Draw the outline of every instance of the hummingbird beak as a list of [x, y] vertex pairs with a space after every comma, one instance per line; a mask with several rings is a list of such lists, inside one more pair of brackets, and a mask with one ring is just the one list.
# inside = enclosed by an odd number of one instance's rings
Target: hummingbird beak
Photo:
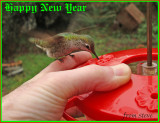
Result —
[[95, 51], [93, 50], [95, 49], [92, 49], [92, 53], [95, 55], [98, 60], [99, 60], [98, 56], [97, 56]]

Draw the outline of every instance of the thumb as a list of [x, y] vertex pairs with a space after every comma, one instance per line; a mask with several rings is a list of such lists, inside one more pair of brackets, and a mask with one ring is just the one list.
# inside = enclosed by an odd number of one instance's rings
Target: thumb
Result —
[[[79, 68], [72, 70], [70, 70], [58, 72], [51, 74], [52, 78], [46, 83], [44, 84], [49, 84], [49, 86], [54, 88], [53, 90], [56, 95], [58, 94], [60, 98], [66, 99], [70, 98], [73, 96], [85, 93], [92, 91], [109, 91], [115, 89], [128, 82], [130, 78], [131, 74], [131, 71], [127, 64], [120, 64], [119, 65], [113, 66], [106, 66], [90, 65], [85, 67]], [[54, 78], [54, 82], [53, 80]]]

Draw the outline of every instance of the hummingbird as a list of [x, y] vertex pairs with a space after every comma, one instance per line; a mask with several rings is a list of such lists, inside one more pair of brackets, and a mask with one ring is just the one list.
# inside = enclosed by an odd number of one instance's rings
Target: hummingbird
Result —
[[29, 38], [29, 41], [33, 43], [35, 43], [35, 45], [45, 51], [48, 57], [55, 58], [60, 61], [63, 62], [63, 60], [61, 58], [66, 56], [69, 55], [73, 57], [75, 56], [70, 54], [75, 52], [82, 51], [87, 51], [92, 53], [97, 57], [95, 58], [99, 59], [97, 55], [96, 54], [94, 46], [94, 42], [91, 36], [87, 35], [81, 35], [73, 33], [67, 32], [65, 33], [60, 33], [45, 39], [33, 38]]

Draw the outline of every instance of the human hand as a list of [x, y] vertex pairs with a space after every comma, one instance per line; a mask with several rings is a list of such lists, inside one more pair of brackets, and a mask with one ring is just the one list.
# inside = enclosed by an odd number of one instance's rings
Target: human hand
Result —
[[130, 68], [126, 64], [122, 64], [114, 66], [106, 66], [90, 65], [80, 68], [72, 69], [85, 62], [91, 58], [91, 54], [87, 52], [83, 51], [74, 54], [74, 58], [70, 57], [71, 56], [66, 56], [63, 64], [58, 61], [53, 62], [33, 78], [26, 82], [16, 89], [4, 97], [2, 99], [2, 121], [15, 120], [29, 120], [27, 121], [36, 120], [38, 121], [43, 120], [47, 121], [50, 120], [59, 120], [62, 116], [67, 100], [73, 96], [85, 93], [92, 91], [107, 91], [115, 89], [128, 82], [130, 78], [131, 72]]

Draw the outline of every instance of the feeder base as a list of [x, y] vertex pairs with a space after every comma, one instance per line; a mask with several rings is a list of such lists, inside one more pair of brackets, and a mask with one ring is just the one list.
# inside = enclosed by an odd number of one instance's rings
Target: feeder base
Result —
[[148, 66], [147, 63], [143, 63], [142, 66], [142, 75], [152, 76], [153, 75], [157, 75], [157, 64], [153, 62], [152, 65], [153, 66]]

